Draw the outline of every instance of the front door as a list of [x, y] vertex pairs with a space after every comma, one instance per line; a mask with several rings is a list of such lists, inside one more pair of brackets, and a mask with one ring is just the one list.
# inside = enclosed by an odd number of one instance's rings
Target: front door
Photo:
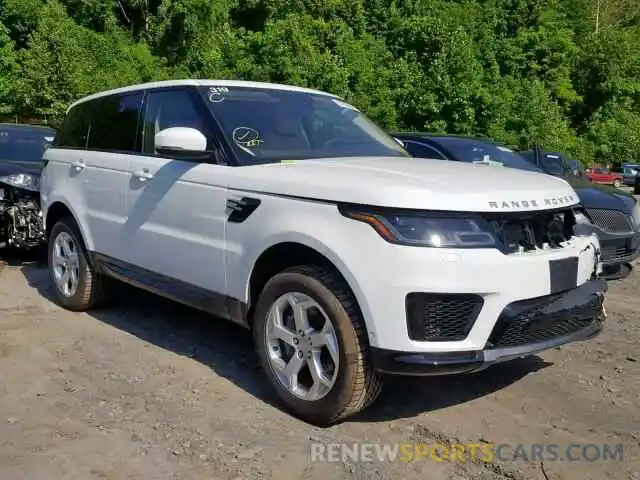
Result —
[[198, 107], [195, 98], [189, 89], [172, 88], [165, 90], [151, 90], [145, 99], [142, 134], [142, 155], [131, 157], [126, 209], [127, 215], [124, 231], [129, 243], [119, 258], [147, 271], [148, 278], [161, 283], [156, 286], [161, 290], [182, 289], [174, 292], [179, 298], [208, 291], [222, 293], [226, 290], [224, 264], [225, 252], [226, 192], [224, 178], [228, 167], [215, 164], [163, 158], [155, 154], [154, 134], [169, 127], [188, 127], [197, 129], [206, 135], [212, 144], [211, 135], [207, 133], [206, 116]]

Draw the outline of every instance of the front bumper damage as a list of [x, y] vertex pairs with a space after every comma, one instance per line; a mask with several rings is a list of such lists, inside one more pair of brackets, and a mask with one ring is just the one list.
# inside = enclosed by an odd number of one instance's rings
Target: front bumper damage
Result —
[[599, 334], [606, 316], [603, 303], [607, 285], [605, 279], [599, 278], [588, 282], [577, 288], [561, 293], [512, 303], [506, 306], [495, 325], [488, 342], [482, 350], [450, 352], [422, 353], [396, 351], [372, 348], [372, 358], [374, 366], [379, 373], [398, 375], [444, 375], [477, 372], [498, 363], [535, 354], [556, 347], [577, 341], [589, 340]]

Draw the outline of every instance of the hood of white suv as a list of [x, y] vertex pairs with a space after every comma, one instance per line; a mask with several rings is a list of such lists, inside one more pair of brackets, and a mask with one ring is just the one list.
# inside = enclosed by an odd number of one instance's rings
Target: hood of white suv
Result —
[[285, 161], [280, 163], [242, 167], [234, 167], [228, 187], [233, 189], [331, 201], [398, 208], [452, 211], [529, 211], [550, 209], [573, 205], [579, 202], [577, 194], [566, 181], [550, 175], [502, 167], [406, 157], [347, 157], [315, 160]]

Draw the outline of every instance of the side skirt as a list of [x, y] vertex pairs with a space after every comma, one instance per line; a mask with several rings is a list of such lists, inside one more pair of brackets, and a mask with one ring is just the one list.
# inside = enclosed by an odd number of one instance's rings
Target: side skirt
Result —
[[90, 259], [96, 270], [100, 273], [111, 277], [123, 282], [177, 302], [222, 318], [249, 329], [248, 314], [248, 305], [237, 299], [190, 284], [122, 261], [96, 252], [90, 252]]

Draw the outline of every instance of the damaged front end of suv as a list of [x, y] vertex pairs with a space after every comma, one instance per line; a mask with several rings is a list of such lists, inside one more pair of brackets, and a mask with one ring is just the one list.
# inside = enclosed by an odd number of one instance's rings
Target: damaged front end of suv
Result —
[[39, 176], [26, 173], [16, 173], [0, 177], [0, 248], [8, 248], [18, 250], [32, 250], [42, 245], [45, 239], [42, 213], [40, 205], [40, 197]]

